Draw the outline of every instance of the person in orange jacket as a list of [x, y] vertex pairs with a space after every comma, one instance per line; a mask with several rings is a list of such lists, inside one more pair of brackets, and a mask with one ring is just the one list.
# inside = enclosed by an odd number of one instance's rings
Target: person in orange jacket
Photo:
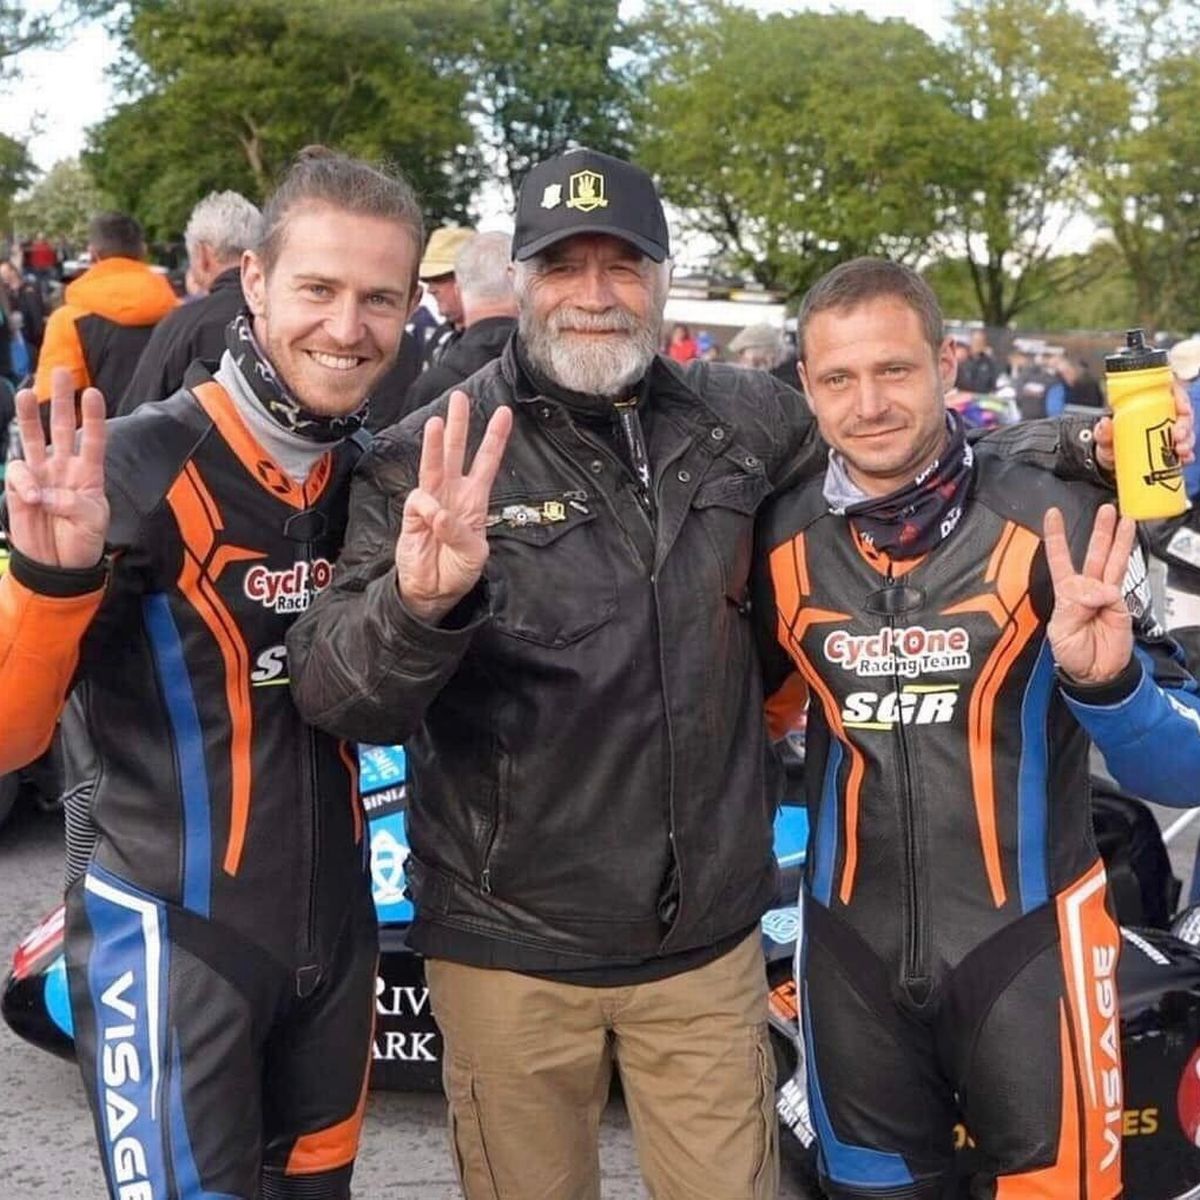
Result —
[[52, 371], [62, 366], [70, 370], [77, 393], [95, 385], [106, 397], [109, 417], [125, 390], [155, 325], [180, 302], [166, 279], [146, 264], [144, 235], [138, 222], [128, 215], [108, 211], [91, 219], [87, 245], [94, 264], [65, 289], [65, 303], [48, 318], [34, 386], [40, 404], [50, 400]]

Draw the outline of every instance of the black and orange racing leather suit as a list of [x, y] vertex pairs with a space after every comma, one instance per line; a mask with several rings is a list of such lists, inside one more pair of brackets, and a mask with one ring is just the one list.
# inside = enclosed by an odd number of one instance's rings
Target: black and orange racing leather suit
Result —
[[166, 278], [139, 260], [116, 256], [99, 261], [65, 288], [63, 305], [52, 313], [46, 325], [34, 386], [40, 402], [49, 402], [53, 369], [60, 367], [70, 370], [76, 392], [93, 385], [104, 393], [109, 416], [114, 415], [156, 324], [180, 303]]
[[105, 485], [111, 508], [109, 565], [89, 572], [47, 570], [17, 554], [0, 587], [0, 759], [6, 765], [32, 757], [47, 741], [73, 680], [99, 767], [92, 809], [99, 840], [87, 872], [68, 891], [68, 960], [77, 1045], [113, 1197], [164, 1200], [345, 1196], [356, 1150], [370, 1053], [377, 937], [365, 865], [364, 829], [352, 748], [303, 724], [290, 698], [283, 638], [293, 619], [328, 581], [344, 532], [349, 474], [361, 450], [357, 440], [337, 443], [298, 486], [260, 449], [224, 388], [195, 367], [183, 392], [109, 424]]
[[781, 718], [808, 694], [807, 777], [812, 835], [806, 875], [802, 991], [810, 1093], [825, 1186], [832, 1197], [940, 1197], [952, 1162], [952, 1128], [964, 1120], [986, 1166], [970, 1194], [982, 1197], [1108, 1200], [1120, 1193], [1121, 1079], [1115, 973], [1120, 937], [1106, 904], [1105, 877], [1091, 834], [1088, 783], [1089, 734], [1125, 787], [1164, 803], [1194, 803], [1200, 727], [1194, 684], [1148, 610], [1145, 581], [1128, 595], [1139, 643], [1126, 673], [1102, 689], [1080, 689], [1057, 676], [1045, 630], [1054, 600], [1041, 541], [1042, 514], [1051, 503], [1064, 510], [1076, 564], [1081, 562], [1100, 496], [1088, 484], [1070, 483], [981, 449], [960, 525], [926, 557], [900, 562], [873, 555], [824, 501], [820, 479], [778, 499], [761, 526], [758, 615], [772, 709]]

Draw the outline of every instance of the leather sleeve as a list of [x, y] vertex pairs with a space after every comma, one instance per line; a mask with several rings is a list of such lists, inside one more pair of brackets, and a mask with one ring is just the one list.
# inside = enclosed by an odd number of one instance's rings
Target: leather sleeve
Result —
[[114, 415], [121, 416], [131, 413], [142, 403], [166, 399], [181, 385], [191, 360], [187, 344], [175, 336], [174, 323], [168, 317], [156, 326], [139, 359], [129, 383], [119, 401]]
[[[382, 437], [361, 461], [353, 484], [346, 544], [331, 585], [290, 629], [287, 639], [291, 685], [296, 704], [305, 720], [343, 738], [384, 745], [405, 741], [422, 722], [427, 707], [454, 674], [475, 633], [488, 616], [486, 591], [482, 584], [436, 627], [425, 625], [403, 608], [396, 582], [394, 551], [404, 500], [415, 483], [420, 425], [408, 421]], [[473, 411], [469, 453], [474, 454], [485, 420], [477, 404]]]
[[[782, 622], [771, 572], [770, 546], [760, 538], [756, 539], [751, 578], [751, 611], [763, 682], [764, 710], [769, 736], [772, 742], [780, 741], [790, 732], [800, 727], [806, 713], [809, 699], [808, 687], [779, 639]], [[760, 534], [765, 532], [766, 522], [762, 521], [757, 529]]]
[[1095, 458], [1092, 432], [1095, 422], [1092, 417], [1072, 415], [1068, 417], [1030, 420], [982, 432], [969, 433], [968, 437], [977, 451], [998, 454], [1051, 471], [1060, 478], [1083, 481], [1098, 485], [1112, 493], [1116, 488], [1111, 476], [1100, 470]]
[[38, 757], [49, 745], [60, 712], [66, 701], [79, 659], [81, 643], [104, 598], [104, 585], [76, 594], [50, 595], [36, 592], [11, 573], [0, 579], [0, 731], [0, 773], [11, 772]]
[[[1124, 583], [1125, 601], [1133, 619], [1134, 652], [1125, 670], [1116, 679], [1100, 685], [1083, 686], [1060, 677], [1060, 689], [1070, 709], [1100, 751], [1111, 774], [1123, 788], [1146, 799], [1176, 807], [1200, 805], [1200, 689], [1188, 669], [1183, 651], [1156, 618], [1144, 545], [1135, 546]], [[1089, 510], [1074, 536], [1077, 560], [1091, 527]]]

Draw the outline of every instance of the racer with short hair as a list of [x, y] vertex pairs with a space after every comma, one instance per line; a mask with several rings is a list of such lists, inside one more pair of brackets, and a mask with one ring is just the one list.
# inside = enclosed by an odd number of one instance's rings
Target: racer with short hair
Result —
[[830, 454], [826, 474], [781, 494], [761, 517], [756, 608], [778, 729], [809, 694], [806, 775], [813, 830], [805, 887], [801, 993], [812, 1109], [825, 1189], [831, 1197], [941, 1198], [953, 1164], [952, 1128], [962, 1118], [983, 1164], [971, 1195], [1106, 1200], [1120, 1193], [1121, 1079], [1115, 973], [1120, 938], [1106, 901], [1105, 876], [1091, 833], [1088, 784], [1089, 737], [1123, 786], [1162, 803], [1179, 804], [1200, 766], [1200, 701], [1179, 652], [1153, 620], [1132, 521], [1120, 521], [1099, 490], [966, 445], [960, 418], [944, 407], [956, 366], [935, 296], [915, 272], [885, 260], [859, 259], [836, 268], [811, 289], [799, 313], [802, 382]]
[[266, 209], [263, 239], [241, 262], [248, 308], [231, 323], [217, 369], [194, 364], [180, 392], [105, 425], [103, 397], [93, 388], [83, 394], [83, 436], [75, 449], [73, 382], [65, 371], [53, 381], [50, 448], [45, 447], [32, 391], [18, 398], [26, 461], [11, 463], [8, 480], [12, 570], [0, 585], [0, 758], [6, 767], [33, 758], [48, 741], [69, 688], [82, 700], [99, 767], [92, 809], [99, 840], [86, 871], [67, 891], [67, 951], [77, 1048], [112, 1197], [184, 1200], [212, 1198], [332, 1200], [348, 1196], [370, 1062], [377, 943], [353, 747], [305, 726], [290, 700], [282, 646], [293, 619], [329, 581], [345, 526], [350, 472], [361, 452], [365, 397], [389, 366], [416, 295], [415, 269], [423, 239], [421, 213], [408, 183], [359, 161], [315, 150], [301, 154]]

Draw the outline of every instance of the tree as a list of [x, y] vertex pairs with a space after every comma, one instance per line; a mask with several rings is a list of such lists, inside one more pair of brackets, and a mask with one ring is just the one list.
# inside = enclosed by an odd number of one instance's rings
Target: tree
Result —
[[319, 142], [365, 157], [397, 162], [418, 190], [432, 220], [462, 216], [478, 174], [472, 131], [463, 113], [468, 80], [459, 66], [463, 50], [458, 0], [344, 0], [336, 6], [317, 0], [248, 0], [233, 6], [225, 0], [132, 0], [118, 29], [124, 51], [117, 75], [125, 91], [135, 97], [90, 132], [85, 161], [122, 207], [136, 213], [154, 236], [178, 234], [195, 202], [213, 188], [234, 188], [261, 202], [293, 155], [304, 145]]
[[954, 104], [958, 120], [944, 149], [950, 168], [942, 185], [946, 215], [944, 252], [966, 256], [983, 321], [1001, 327], [1036, 300], [1088, 283], [1091, 258], [1053, 258], [1064, 229], [1086, 208], [1088, 169], [1108, 157], [1129, 105], [1129, 86], [1116, 74], [1117, 62], [1098, 25], [1060, 0], [964, 0], [955, 7], [948, 47], [955, 59]]
[[478, 7], [483, 20], [476, 48], [476, 74], [473, 95], [483, 121], [483, 136], [492, 151], [499, 178], [516, 192], [525, 173], [536, 163], [575, 145], [618, 155], [628, 152], [630, 91], [628, 77], [614, 65], [619, 54], [628, 47], [630, 35], [618, 17], [619, 0], [487, 0]]
[[98, 212], [113, 207], [112, 202], [98, 187], [88, 171], [75, 159], [58, 161], [27, 194], [13, 203], [13, 221], [22, 234], [29, 235], [39, 232], [54, 240], [62, 239], [80, 246], [86, 242], [88, 221]]
[[[1111, 241], [1100, 238], [1087, 252], [1052, 258], [1047, 266], [1056, 272], [1075, 271], [1096, 281], [1089, 286], [1064, 293], [1052, 293], [1038, 280], [1032, 280], [1033, 291], [1044, 296], [1024, 308], [1015, 324], [1015, 331], [1044, 332], [1093, 329], [1117, 330], [1128, 326], [1133, 308], [1133, 285], [1128, 273], [1124, 270], [1119, 251]], [[947, 318], [973, 317], [977, 310], [977, 299], [969, 265], [964, 258], [936, 260], [923, 269], [922, 273], [936, 293]]]
[[11, 81], [19, 72], [19, 55], [29, 51], [49, 47], [62, 38], [77, 20], [101, 15], [113, 6], [113, 0], [62, 0], [53, 7], [33, 11], [26, 5], [13, 0], [0, 0], [0, 83]]
[[0, 234], [9, 231], [11, 223], [11, 210], [13, 197], [31, 184], [36, 174], [36, 167], [30, 158], [25, 144], [0, 132]]
[[683, 4], [661, 3], [649, 10], [645, 27], [644, 103], [636, 114], [637, 159], [660, 178], [665, 196], [682, 210], [681, 224], [689, 232], [709, 235], [717, 246], [716, 265], [795, 296], [838, 261], [860, 254], [886, 252], [908, 261], [918, 257], [940, 225], [938, 179], [943, 166], [946, 123], [954, 118], [944, 89], [949, 63], [920, 30], [899, 20], [877, 22], [852, 13], [760, 16], [717, 0]]
[[1132, 310], [1141, 326], [1152, 330], [1168, 325], [1183, 329], [1195, 327], [1200, 306], [1200, 285], [1194, 263], [1200, 250], [1200, 134], [1194, 118], [1200, 109], [1200, 71], [1192, 56], [1198, 33], [1194, 10], [1169, 0], [1128, 0], [1118, 6], [1113, 26], [1123, 75], [1141, 80], [1128, 119], [1120, 132], [1112, 156], [1093, 170], [1090, 181], [1095, 194], [1094, 214], [1109, 230], [1136, 292]]

